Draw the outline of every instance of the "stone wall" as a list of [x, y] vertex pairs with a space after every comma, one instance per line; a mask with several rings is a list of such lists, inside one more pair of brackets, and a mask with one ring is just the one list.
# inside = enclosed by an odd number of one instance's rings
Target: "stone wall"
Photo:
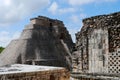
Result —
[[10, 74], [12, 73], [8, 74], [0, 74], [0, 80], [69, 80], [70, 76], [69, 77], [69, 72], [67, 72], [67, 71], [63, 69], [64, 70], [57, 70], [43, 71], [29, 72], [18, 73], [14, 73]]
[[0, 80], [70, 80], [70, 73], [65, 69], [60, 67], [56, 67], [42, 66], [27, 65], [13, 64], [15, 65], [12, 65], [4, 67], [0, 67]]
[[80, 68], [82, 72], [89, 73], [120, 73], [120, 54], [120, 21], [120, 12], [118, 12], [116, 13], [106, 15], [102, 15], [96, 16], [89, 18], [84, 19], [83, 22], [83, 28], [82, 26], [81, 31], [76, 34], [76, 40], [77, 38], [76, 47], [77, 51], [76, 49], [77, 54], [79, 54], [78, 61], [75, 61], [73, 64], [73, 66], [77, 63], [79, 70]]
[[120, 80], [120, 75], [118, 74], [106, 74], [102, 73], [104, 74], [94, 73], [72, 73], [71, 76], [73, 79], [74, 80]]

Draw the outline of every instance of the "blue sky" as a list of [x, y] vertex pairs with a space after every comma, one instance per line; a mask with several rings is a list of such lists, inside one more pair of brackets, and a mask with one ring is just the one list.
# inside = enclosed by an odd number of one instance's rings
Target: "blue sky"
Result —
[[75, 41], [75, 33], [76, 33], [81, 30], [80, 29], [82, 25], [82, 19], [89, 17], [98, 15], [107, 14], [115, 12], [119, 12], [120, 10], [120, 0], [0, 0], [1, 3], [0, 8], [0, 46], [2, 46], [6, 47], [9, 43], [11, 40], [16, 39], [20, 36], [21, 33], [25, 26], [25, 25], [29, 24], [29, 19], [35, 17], [36, 17], [39, 15], [50, 17], [50, 18], [62, 20], [69, 31], [69, 32], [72, 36], [74, 43]]

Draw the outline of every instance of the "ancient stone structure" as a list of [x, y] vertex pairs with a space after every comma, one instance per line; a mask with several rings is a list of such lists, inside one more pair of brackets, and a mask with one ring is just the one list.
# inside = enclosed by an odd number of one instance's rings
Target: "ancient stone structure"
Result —
[[73, 79], [74, 80], [120, 80], [120, 75], [118, 74], [106, 74], [102, 73], [104, 74], [96, 73], [72, 73], [71, 76]]
[[0, 67], [0, 80], [70, 80], [70, 75], [68, 71], [64, 68], [58, 67], [43, 66], [24, 65], [16, 64], [12, 65], [11, 65], [4, 67]]
[[80, 32], [79, 31], [76, 35], [77, 42], [76, 43], [76, 49], [77, 49], [73, 54], [74, 58], [73, 59], [73, 70], [74, 72], [91, 73], [114, 73], [116, 74], [120, 73], [120, 12], [119, 12], [117, 13], [116, 13], [105, 15], [96, 16], [89, 18], [84, 19], [83, 22], [83, 26]]
[[67, 67], [69, 70], [71, 67], [71, 50], [73, 46], [73, 43], [71, 37], [68, 32], [62, 21], [56, 20], [41, 16], [39, 16], [36, 18], [31, 19], [31, 20], [30, 24], [27, 25], [23, 31], [19, 39], [15, 40], [13, 40], [1, 54], [0, 57], [0, 66], [11, 64], [19, 63], [22, 64], [26, 64], [41, 65], [54, 66], [58, 66]]

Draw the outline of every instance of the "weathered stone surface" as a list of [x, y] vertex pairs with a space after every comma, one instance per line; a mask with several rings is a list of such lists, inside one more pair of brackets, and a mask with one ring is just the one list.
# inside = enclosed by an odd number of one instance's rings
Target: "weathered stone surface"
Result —
[[16, 64], [12, 65], [10, 65], [6, 67], [0, 67], [0, 80], [70, 80], [70, 75], [68, 71], [64, 68], [58, 67], [43, 66], [24, 65]]
[[120, 75], [118, 74], [106, 74], [102, 73], [104, 74], [94, 73], [71, 73], [71, 78], [72, 76], [73, 80], [120, 80]]
[[[79, 62], [78, 66], [81, 66], [77, 68], [80, 69], [81, 69], [82, 72], [87, 73], [120, 73], [120, 40], [120, 12], [116, 13], [105, 15], [96, 16], [89, 18], [84, 19], [83, 22], [83, 26], [81, 30], [81, 31], [76, 34], [76, 40], [77, 38], [76, 47], [77, 51], [80, 56], [78, 58], [77, 56], [78, 60], [76, 63]], [[75, 64], [74, 62], [74, 64], [73, 67]]]
[[15, 40], [13, 40], [1, 54], [0, 57], [0, 66], [17, 63], [26, 64], [44, 65], [51, 66], [60, 66], [67, 67], [69, 70], [71, 67], [71, 50], [73, 46], [73, 43], [70, 35], [69, 34], [62, 21], [56, 20], [41, 16], [39, 16], [36, 18], [31, 19], [31, 20], [30, 24], [27, 25], [23, 31], [19, 39]]

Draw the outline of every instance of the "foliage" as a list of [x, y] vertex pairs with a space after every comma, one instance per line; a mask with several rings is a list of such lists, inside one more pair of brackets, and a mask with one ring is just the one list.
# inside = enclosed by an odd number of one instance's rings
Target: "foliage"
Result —
[[0, 53], [5, 49], [2, 47], [0, 47]]

